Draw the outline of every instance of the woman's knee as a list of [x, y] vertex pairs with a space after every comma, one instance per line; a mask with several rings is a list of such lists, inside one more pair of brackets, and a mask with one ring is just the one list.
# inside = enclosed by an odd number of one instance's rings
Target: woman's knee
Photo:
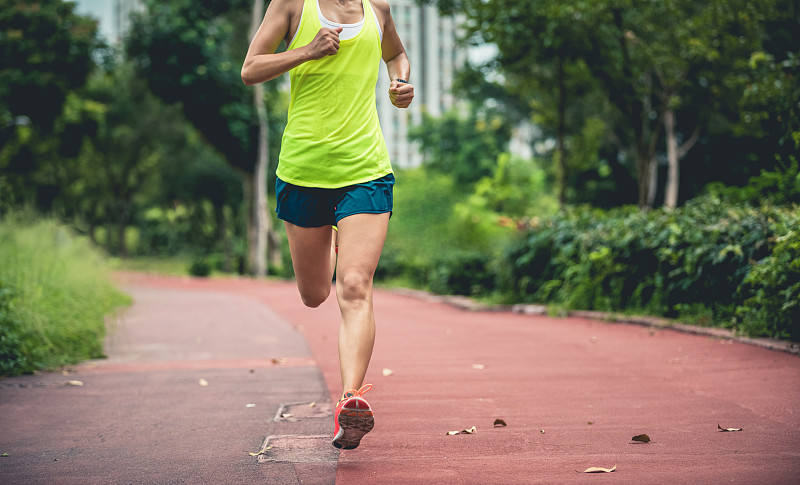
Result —
[[372, 278], [368, 275], [359, 271], [355, 271], [340, 275], [337, 275], [337, 286], [339, 298], [348, 301], [362, 301], [367, 299], [371, 293], [372, 285]]
[[323, 288], [314, 288], [300, 289], [300, 293], [301, 299], [305, 306], [312, 308], [319, 307], [328, 297], [330, 293], [330, 286]]

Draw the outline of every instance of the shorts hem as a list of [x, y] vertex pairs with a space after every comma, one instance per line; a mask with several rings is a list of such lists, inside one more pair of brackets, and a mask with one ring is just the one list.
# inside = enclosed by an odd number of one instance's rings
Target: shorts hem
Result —
[[276, 217], [280, 220], [287, 222], [298, 227], [305, 228], [318, 228], [335, 225], [336, 224], [329, 224], [325, 223], [318, 225], [308, 225], [311, 223], [302, 223], [299, 221], [291, 220], [287, 218], [281, 216], [276, 213]]
[[393, 214], [393, 209], [388, 209], [384, 210], [359, 210], [351, 212], [344, 214], [338, 214], [335, 221], [337, 226], [339, 222], [343, 219], [350, 216], [360, 214], [380, 214], [389, 213], [391, 218], [392, 212]]

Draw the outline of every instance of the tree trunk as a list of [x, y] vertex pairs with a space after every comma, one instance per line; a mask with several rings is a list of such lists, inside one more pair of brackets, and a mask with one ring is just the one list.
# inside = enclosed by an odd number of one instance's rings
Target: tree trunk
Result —
[[679, 185], [679, 163], [677, 149], [677, 141], [675, 131], [675, 116], [672, 108], [667, 108], [664, 113], [664, 122], [667, 150], [668, 167], [667, 182], [664, 206], [668, 209], [674, 209], [677, 205]]
[[222, 268], [225, 273], [230, 273], [232, 267], [231, 262], [232, 256], [231, 241], [228, 232], [227, 218], [225, 212], [225, 206], [223, 205], [215, 207], [217, 221], [218, 235], [223, 247], [223, 261]]
[[254, 205], [254, 177], [251, 173], [242, 172], [243, 202], [246, 225], [247, 251], [247, 255], [246, 262], [243, 269], [243, 274], [251, 274], [255, 265], [256, 239], [255, 225], [253, 215], [255, 214]]
[[126, 241], [125, 238], [125, 231], [127, 219], [127, 209], [122, 207], [121, 206], [118, 215], [116, 232], [119, 246], [119, 256], [122, 258], [127, 258], [128, 254]]
[[656, 159], [652, 159], [650, 162], [648, 195], [647, 198], [647, 207], [654, 207], [655, 201], [657, 195], [658, 183], [658, 164]]
[[[268, 149], [268, 129], [266, 108], [264, 104], [264, 86], [260, 83], [253, 86], [254, 90], [254, 104], [257, 112], [259, 124], [258, 155], [255, 172], [254, 183], [254, 190], [255, 202], [252, 208], [254, 212], [253, 216], [255, 237], [254, 274], [258, 277], [264, 277], [267, 273], [266, 257], [268, 245], [268, 236], [270, 221], [267, 211], [267, 187]], [[254, 0], [252, 14], [250, 30], [250, 40], [256, 33], [264, 14], [264, 0]]]
[[277, 268], [283, 266], [283, 258], [281, 250], [282, 242], [278, 232], [273, 226], [268, 235], [269, 240], [268, 251], [268, 261], [272, 266]]
[[642, 151], [640, 146], [638, 147], [636, 153], [636, 171], [638, 186], [638, 206], [643, 209], [648, 207], [647, 202], [647, 197], [649, 192], [650, 172], [650, 168], [652, 161], [652, 157]]
[[563, 207], [566, 202], [566, 189], [568, 172], [565, 145], [565, 139], [566, 123], [565, 119], [566, 113], [566, 92], [564, 66], [564, 59], [559, 57], [557, 70], [559, 95], [558, 108], [557, 150], [559, 159], [559, 187], [558, 198], [560, 206]]

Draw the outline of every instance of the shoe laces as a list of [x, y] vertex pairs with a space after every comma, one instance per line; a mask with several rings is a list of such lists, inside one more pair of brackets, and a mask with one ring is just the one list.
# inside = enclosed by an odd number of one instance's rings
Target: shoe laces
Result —
[[345, 400], [351, 397], [358, 396], [360, 397], [372, 388], [372, 384], [364, 384], [361, 388], [357, 390], [353, 389], [344, 392], [342, 397], [339, 401], [340, 403]]

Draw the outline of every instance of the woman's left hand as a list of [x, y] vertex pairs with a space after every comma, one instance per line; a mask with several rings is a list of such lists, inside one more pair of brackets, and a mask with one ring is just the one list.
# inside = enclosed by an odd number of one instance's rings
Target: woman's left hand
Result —
[[390, 85], [389, 94], [390, 99], [393, 105], [399, 108], [408, 108], [414, 97], [414, 86], [410, 83], [393, 80]]

